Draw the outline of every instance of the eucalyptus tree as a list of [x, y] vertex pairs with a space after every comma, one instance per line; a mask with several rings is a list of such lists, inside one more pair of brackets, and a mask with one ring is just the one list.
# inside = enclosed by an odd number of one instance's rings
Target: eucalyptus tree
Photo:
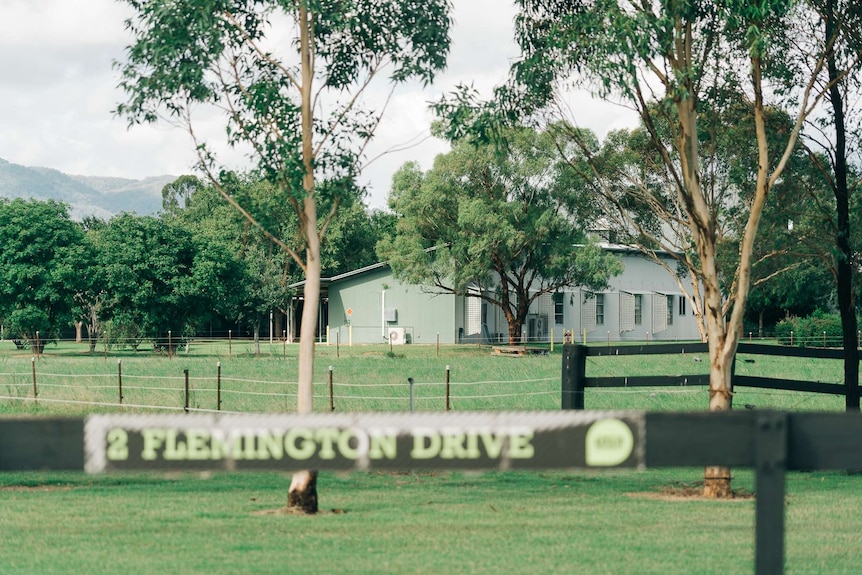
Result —
[[162, 207], [165, 212], [170, 212], [179, 209], [188, 208], [194, 195], [201, 189], [204, 184], [200, 179], [192, 175], [183, 175], [165, 185], [162, 189]]
[[[768, 327], [790, 315], [805, 316], [817, 310], [833, 313], [837, 309], [834, 276], [835, 271], [834, 200], [830, 189], [822, 173], [811, 163], [804, 147], [800, 146], [788, 163], [784, 176], [773, 188], [769, 197], [759, 226], [758, 239], [752, 251], [751, 285], [746, 311], [747, 326], [744, 332], [755, 331], [760, 334]], [[720, 269], [731, 270], [737, 269], [739, 258], [738, 236], [732, 228], [726, 240], [719, 244]], [[731, 210], [731, 224], [739, 227], [745, 219], [745, 202]], [[740, 146], [738, 155], [745, 159], [745, 148]]]
[[598, 290], [606, 288], [608, 278], [622, 270], [619, 261], [591, 242], [587, 233], [596, 216], [595, 205], [586, 194], [586, 187], [558, 152], [551, 130], [539, 133], [527, 128], [507, 131], [507, 143], [502, 149], [467, 141], [459, 143], [449, 153], [437, 156], [430, 171], [423, 174], [415, 163], [407, 163], [395, 174], [388, 204], [398, 217], [394, 235], [378, 243], [378, 253], [389, 262], [396, 277], [423, 286], [432, 293], [447, 293], [477, 298], [499, 308], [507, 320], [509, 344], [518, 344], [531, 304], [542, 296], [570, 286], [585, 286]]
[[860, 409], [858, 380], [859, 374], [858, 330], [854, 284], [859, 262], [853, 236], [853, 193], [859, 178], [853, 179], [853, 155], [858, 163], [858, 149], [862, 141], [862, 126], [857, 95], [862, 84], [858, 73], [862, 47], [862, 6], [851, 0], [809, 0], [806, 4], [811, 16], [796, 21], [797, 39], [788, 55], [788, 66], [794, 73], [790, 78], [787, 92], [795, 97], [794, 83], [806, 75], [823, 52], [826, 56], [826, 66], [821, 69], [818, 81], [828, 90], [821, 113], [810, 119], [803, 134], [813, 164], [831, 191], [834, 199], [825, 205], [831, 208], [831, 213], [824, 223], [831, 236], [834, 248], [824, 253], [824, 262], [834, 276], [838, 309], [841, 317], [844, 354], [844, 383], [847, 388], [846, 409], [856, 411]]
[[94, 216], [83, 219], [82, 226], [84, 234], [84, 252], [86, 256], [79, 264], [82, 268], [87, 270], [84, 274], [74, 296], [73, 319], [76, 331], [76, 343], [83, 342], [82, 331], [86, 325], [89, 352], [94, 354], [99, 338], [104, 332], [104, 312], [107, 301], [106, 294], [101, 283], [101, 274], [97, 264], [97, 248], [96, 241], [99, 231], [107, 227], [107, 222]]
[[[198, 242], [221, 246], [236, 260], [242, 271], [233, 278], [231, 289], [236, 296], [232, 304], [222, 310], [224, 318], [250, 326], [254, 335], [255, 352], [260, 354], [260, 333], [264, 317], [274, 310], [286, 313], [291, 293], [288, 287], [295, 279], [296, 272], [285, 252], [246, 220], [240, 213], [227, 203], [216, 188], [192, 176], [182, 176], [167, 186], [163, 194], [166, 200], [162, 218], [191, 232]], [[283, 236], [298, 236], [295, 216], [286, 204], [274, 201], [275, 191], [267, 182], [243, 175], [221, 174], [221, 188], [249, 208], [257, 220]], [[181, 192], [181, 201], [174, 201], [177, 191]]]
[[[135, 38], [121, 67], [123, 87], [130, 98], [116, 110], [132, 123], [156, 121], [162, 114], [184, 126], [193, 137], [200, 168], [214, 186], [221, 190], [215, 149], [196, 128], [197, 111], [208, 106], [223, 114], [226, 143], [247, 151], [256, 171], [280, 191], [299, 218], [302, 247], [300, 252], [259, 223], [245, 207], [225, 193], [224, 198], [287, 252], [305, 272], [304, 307], [300, 333], [298, 412], [311, 412], [314, 345], [321, 270], [321, 241], [337, 207], [342, 186], [320, 186], [321, 182], [351, 180], [359, 169], [360, 159], [383, 114], [382, 106], [375, 110], [362, 107], [362, 99], [376, 78], [384, 76], [397, 83], [413, 77], [427, 83], [444, 67], [449, 45], [449, 1], [438, 0], [125, 0], [135, 11], [126, 26]], [[312, 512], [317, 510], [316, 473], [296, 473], [288, 495], [288, 505]], [[333, 194], [327, 214], [318, 215], [318, 199], [325, 193]]]
[[[591, 185], [608, 226], [620, 241], [637, 247], [648, 257], [656, 261], [655, 248], [659, 246], [676, 261], [676, 265], [661, 260], [656, 263], [665, 267], [689, 299], [702, 337], [706, 342], [708, 332], [703, 309], [701, 261], [693, 241], [687, 216], [677, 205], [673, 176], [666, 168], [654, 139], [645, 126], [611, 132], [600, 145], [592, 134], [559, 123], [589, 158], [589, 174], [582, 175]], [[758, 164], [757, 140], [754, 127], [747, 119], [752, 115], [751, 105], [739, 90], [731, 90], [704, 103], [698, 119], [699, 133], [701, 186], [709, 198], [713, 215], [719, 288], [725, 299], [737, 291], [740, 247], [749, 219]], [[764, 284], [780, 282], [780, 276], [811, 260], [811, 247], [818, 235], [801, 214], [813, 207], [810, 194], [817, 183], [802, 146], [797, 144], [789, 158], [782, 177], [772, 187], [759, 223], [760, 239], [752, 246], [750, 285], [752, 289]], [[785, 145], [784, 137], [793, 127], [793, 121], [780, 109], [770, 107], [764, 110], [765, 135], [770, 155], [779, 153]], [[672, 138], [666, 117], [657, 116], [654, 121], [655, 132], [670, 146]], [[797, 220], [796, 232], [789, 234], [787, 221]], [[585, 165], [579, 158], [572, 166]]]
[[[516, 36], [524, 54], [513, 66], [510, 83], [499, 89], [497, 101], [503, 103], [504, 116], [531, 114], [554, 101], [561, 86], [571, 82], [592, 90], [597, 96], [634, 108], [657, 150], [657, 158], [673, 182], [672, 207], [685, 222], [697, 263], [697, 276], [703, 291], [703, 312], [710, 357], [709, 410], [729, 410], [731, 403], [731, 368], [738, 343], [751, 280], [752, 253], [765, 203], [794, 150], [803, 123], [824, 96], [829, 85], [817, 82], [826, 65], [825, 51], [816, 53], [797, 92], [792, 125], [777, 151], [769, 147], [765, 118], [770, 99], [784, 86], [774, 78], [787, 72], [781, 61], [786, 55], [792, 29], [788, 22], [805, 15], [797, 3], [786, 0], [769, 0], [754, 3], [740, 0], [678, 0], [641, 2], [614, 0], [560, 2], [553, 0], [517, 0]], [[740, 240], [740, 257], [733, 291], [726, 295], [721, 288], [721, 272], [717, 258], [718, 228], [715, 199], [703, 181], [699, 118], [703, 105], [728, 85], [742, 87], [751, 108], [750, 122], [755, 133], [757, 169], [752, 180], [748, 215]], [[455, 120], [451, 125], [499, 122], [499, 105], [465, 111], [464, 103], [472, 104], [470, 90], [465, 89], [438, 106]], [[704, 493], [721, 497], [730, 494], [730, 477], [727, 468], [707, 468]], [[662, 116], [671, 138], [663, 137], [656, 124]], [[655, 202], [661, 211], [668, 208]]]

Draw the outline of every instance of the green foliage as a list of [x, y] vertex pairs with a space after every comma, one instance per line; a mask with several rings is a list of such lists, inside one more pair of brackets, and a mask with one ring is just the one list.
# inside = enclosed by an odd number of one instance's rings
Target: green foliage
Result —
[[42, 340], [56, 336], [61, 328], [70, 324], [74, 295], [83, 281], [87, 264], [81, 228], [69, 218], [66, 206], [56, 202], [0, 198], [0, 268], [2, 275], [0, 282], [0, 317], [6, 330], [17, 337], [35, 341], [37, 330]]
[[[827, 309], [834, 300], [834, 266], [829, 255], [834, 244], [834, 201], [823, 172], [813, 166], [803, 145], [797, 145], [786, 166], [783, 177], [772, 186], [758, 228], [758, 240], [753, 247], [752, 283], [745, 314], [750, 322], [760, 318], [770, 325], [787, 315], [807, 315], [816, 309]], [[732, 272], [739, 265], [740, 243], [749, 215], [757, 169], [755, 140], [752, 128], [744, 120], [750, 113], [750, 106], [736, 103], [701, 121], [701, 126], [730, 126], [709, 129], [710, 138], [704, 139], [713, 167], [708, 173], [713, 187], [728, 197], [718, 214], [722, 232], [719, 238], [718, 262], [722, 269], [722, 288], [727, 294], [735, 278]], [[773, 155], [778, 153], [785, 135], [792, 129], [793, 121], [781, 110], [767, 107], [765, 114], [767, 142]]]
[[[259, 328], [260, 318], [274, 309], [286, 311], [292, 294], [288, 286], [303, 279], [301, 268], [256, 227], [250, 225], [221, 195], [214, 186], [190, 177], [182, 177], [168, 187], [190, 192], [182, 200], [171, 205], [162, 218], [190, 231], [202, 251], [228, 250], [230, 257], [220, 258], [215, 253], [208, 259], [213, 262], [234, 260], [244, 269], [236, 275], [230, 288], [232, 297], [225, 297], [214, 311], [229, 320], [236, 320]], [[321, 248], [321, 266], [323, 274], [334, 275], [376, 263], [375, 243], [386, 227], [383, 223], [395, 219], [390, 213], [387, 217], [369, 215], [360, 200], [361, 192], [348, 182], [350, 189], [340, 192], [339, 208], [328, 223], [325, 238]], [[288, 238], [292, 248], [298, 251], [302, 248], [297, 215], [278, 187], [247, 174], [222, 173], [221, 187], [245, 207], [265, 228], [275, 231], [279, 237]], [[322, 187], [331, 186], [334, 182], [323, 182]], [[323, 209], [330, 207], [324, 200]]]
[[202, 183], [197, 177], [189, 175], [183, 175], [163, 187], [162, 192], [162, 207], [164, 211], [169, 212], [182, 208], [188, 208], [192, 198], [198, 190], [202, 187]]
[[146, 337], [138, 324], [132, 319], [127, 318], [130, 314], [117, 313], [115, 310], [114, 315], [118, 318], [116, 321], [111, 319], [102, 322], [102, 331], [101, 335], [103, 343], [112, 349], [121, 348], [128, 346], [133, 350], [137, 350]]
[[[162, 113], [187, 124], [194, 107], [204, 103], [226, 111], [226, 138], [231, 146], [249, 146], [258, 172], [292, 198], [301, 199], [312, 191], [304, 188], [305, 167], [302, 148], [303, 114], [315, 127], [314, 167], [318, 180], [350, 178], [356, 173], [358, 153], [379, 122], [377, 113], [357, 109], [355, 99], [341, 97], [346, 93], [363, 91], [369, 79], [385, 67], [395, 83], [415, 76], [428, 83], [444, 65], [449, 46], [449, 4], [444, 0], [371, 0], [290, 2], [246, 0], [193, 0], [144, 2], [125, 0], [136, 11], [126, 24], [134, 39], [120, 68], [121, 86], [130, 98], [117, 107], [117, 113], [133, 123], [156, 121]], [[312, 81], [329, 96], [326, 107], [303, 111], [299, 92]], [[314, 56], [309, 76], [303, 76], [292, 48], [307, 40], [311, 45]], [[213, 167], [215, 158], [205, 142], [198, 142], [203, 166]], [[311, 15], [309, 37], [300, 39], [302, 10]], [[272, 46], [275, 30], [295, 30], [295, 36]]]
[[601, 290], [610, 275], [619, 272], [619, 263], [589, 242], [586, 233], [594, 215], [577, 173], [558, 155], [552, 131], [509, 130], [505, 149], [462, 142], [447, 154], [436, 157], [433, 168], [424, 175], [415, 163], [407, 163], [395, 174], [389, 201], [391, 209], [400, 216], [394, 237], [384, 239], [377, 245], [380, 257], [389, 261], [397, 277], [444, 293], [475, 294], [503, 310], [510, 325], [510, 338], [518, 337], [531, 300], [564, 286], [583, 285]]
[[112, 332], [125, 336], [148, 337], [164, 336], [168, 330], [179, 336], [188, 334], [214, 314], [229, 316], [243, 294], [233, 286], [242, 280], [242, 270], [231, 248], [224, 244], [195, 238], [190, 230], [160, 219], [123, 214], [112, 219], [94, 238], [96, 248], [100, 289], [108, 296], [104, 317], [111, 321]]
[[[301, 412], [311, 408], [311, 380], [321, 267], [320, 242], [343, 195], [352, 192], [362, 155], [385, 110], [360, 109], [361, 97], [376, 76], [386, 73], [396, 83], [415, 76], [428, 83], [444, 65], [449, 46], [449, 1], [443, 0], [314, 0], [294, 2], [275, 0], [127, 0], [135, 12], [126, 24], [134, 39], [127, 53], [120, 84], [130, 98], [116, 110], [133, 123], [155, 121], [163, 112], [186, 127], [195, 138], [200, 166], [210, 180], [246, 219], [263, 231], [302, 267], [307, 279], [300, 331], [303, 361], [299, 364]], [[248, 150], [256, 175], [275, 187], [295, 212], [299, 223], [299, 251], [256, 220], [253, 214], [221, 187], [217, 160], [208, 144], [197, 139], [192, 119], [198, 110], [210, 108], [223, 111], [227, 144]], [[326, 214], [318, 214], [319, 197], [331, 207]]]
[[820, 311], [815, 311], [812, 315], [805, 317], [791, 317], [778, 322], [775, 329], [776, 336], [781, 344], [790, 345], [792, 336], [793, 345], [802, 347], [807, 346], [821, 346], [824, 341], [831, 346], [842, 341], [842, 323], [840, 315], [832, 313], [827, 313]]

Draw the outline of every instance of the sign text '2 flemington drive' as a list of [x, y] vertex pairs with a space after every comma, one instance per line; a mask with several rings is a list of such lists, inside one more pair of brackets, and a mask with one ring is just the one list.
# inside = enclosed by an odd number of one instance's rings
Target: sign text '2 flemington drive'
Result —
[[643, 467], [644, 450], [643, 413], [636, 412], [459, 413], [271, 415], [197, 414], [169, 415], [90, 415], [85, 424], [85, 468], [91, 472], [149, 469], [184, 470], [273, 470], [322, 469], [347, 470], [398, 469], [518, 469], [606, 467]]

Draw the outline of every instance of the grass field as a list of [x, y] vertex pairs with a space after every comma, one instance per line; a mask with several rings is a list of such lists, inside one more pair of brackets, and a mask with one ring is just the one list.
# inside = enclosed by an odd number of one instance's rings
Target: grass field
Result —
[[[172, 357], [120, 349], [88, 355], [86, 345], [67, 343], [49, 347], [35, 362], [31, 354], [16, 350], [11, 342], [0, 342], [0, 413], [32, 413], [77, 414], [118, 409], [118, 369], [122, 369], [124, 411], [149, 411], [156, 408], [179, 410], [184, 406], [184, 369], [189, 371], [191, 409], [217, 410], [217, 373], [221, 364], [222, 410], [246, 412], [282, 412], [295, 410], [297, 359], [297, 345], [263, 344], [261, 356], [254, 356], [252, 343], [234, 341], [230, 347], [225, 342], [196, 344]], [[332, 367], [333, 403], [338, 411], [405, 411], [409, 409], [409, 378], [414, 378], [414, 402], [417, 410], [433, 411], [445, 409], [445, 384], [448, 365], [450, 381], [450, 404], [453, 410], [554, 410], [560, 407], [561, 348], [546, 356], [494, 357], [487, 346], [403, 346], [390, 349], [386, 346], [321, 346], [317, 347], [315, 382], [315, 411], [329, 411], [329, 368]], [[704, 387], [663, 388], [588, 389], [585, 400], [587, 409], [701, 410], [707, 405], [708, 395]], [[587, 364], [587, 376], [684, 375], [706, 373], [709, 364], [696, 354], [685, 355], [590, 357]], [[841, 361], [759, 356], [737, 363], [737, 373], [837, 383], [842, 381]], [[739, 388], [733, 401], [761, 408], [824, 410], [843, 410], [843, 398], [835, 396]], [[35, 367], [39, 402], [32, 402]]]
[[[700, 481], [701, 469], [624, 472], [321, 474], [319, 487], [322, 512], [313, 518], [276, 513], [285, 503], [288, 478], [282, 474], [158, 475], [0, 474], [0, 574], [78, 573], [752, 573], [754, 500], [708, 501], [674, 495]], [[2, 341], [0, 355], [0, 414], [76, 414], [94, 411], [151, 410], [107, 405], [116, 401], [117, 359], [121, 359], [126, 402], [180, 405], [184, 368], [190, 371], [196, 406], [213, 408], [212, 373], [220, 360], [225, 387], [249, 394], [224, 394], [225, 409], [244, 411], [291, 411], [296, 365], [295, 348], [273, 344], [257, 358], [246, 344], [195, 346], [173, 358], [129, 351], [89, 356], [83, 347], [63, 343], [36, 360], [40, 402], [25, 400], [32, 391], [32, 358]], [[513, 358], [492, 356], [486, 347], [415, 347], [396, 348], [319, 346], [314, 409], [328, 412], [328, 366], [333, 365], [338, 410], [407, 410], [407, 376], [416, 380], [417, 409], [442, 410], [446, 365], [450, 367], [454, 409], [560, 409], [560, 355]], [[862, 543], [862, 476], [816, 472], [788, 474], [786, 573], [860, 573], [858, 549]], [[706, 391], [698, 389], [587, 390], [587, 409], [701, 410], [706, 406]], [[697, 374], [705, 362], [661, 356], [644, 363], [643, 358], [589, 358], [587, 375]], [[739, 373], [840, 382], [841, 362], [806, 360], [792, 365], [785, 359], [759, 358], [753, 363], [739, 363]], [[799, 410], [841, 410], [844, 399], [824, 395], [739, 390], [734, 402]], [[750, 470], [733, 470], [736, 490], [753, 490]]]

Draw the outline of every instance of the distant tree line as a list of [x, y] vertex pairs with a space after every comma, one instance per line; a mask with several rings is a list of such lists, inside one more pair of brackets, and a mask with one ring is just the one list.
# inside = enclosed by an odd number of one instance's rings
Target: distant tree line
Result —
[[[41, 346], [74, 327], [94, 351], [96, 344], [165, 342], [170, 330], [175, 341], [236, 325], [242, 334], [258, 336], [271, 311], [287, 314], [292, 295], [289, 285], [304, 279], [301, 267], [230, 205], [214, 187], [193, 176], [183, 176], [163, 188], [162, 210], [158, 217], [121, 213], [106, 221], [90, 217], [79, 223], [71, 219], [66, 205], [53, 201], [0, 199], [0, 318], [6, 339], [14, 339], [22, 346]], [[393, 178], [392, 212], [369, 211], [358, 188], [349, 190], [329, 226], [321, 257], [324, 276], [336, 275], [386, 259], [408, 280], [442, 286], [439, 267], [426, 261], [428, 247], [443, 241], [448, 258], [459, 253], [478, 254], [491, 264], [458, 255], [447, 275], [461, 282], [463, 292], [494, 270], [493, 261], [541, 267], [535, 250], [530, 258], [503, 254], [508, 238], [524, 232], [524, 216], [517, 217], [510, 232], [496, 220], [507, 211], [502, 207], [481, 206], [479, 219], [468, 220], [477, 200], [494, 196], [474, 193], [465, 176], [447, 174], [448, 164], [472, 166], [480, 183], [487, 172], [514, 180], [511, 158], [527, 154], [493, 154], [483, 147], [460, 146], [423, 175], [414, 164], [408, 164]], [[746, 317], [745, 332], [768, 336], [785, 317], [835, 313], [834, 278], [822, 261], [831, 244], [816, 206], [828, 203], [828, 190], [802, 149], [789, 164], [789, 175], [776, 190], [775, 203], [765, 217], [758, 252], [770, 255], [757, 266]], [[296, 237], [296, 249], [301, 249], [297, 218], [275, 187], [246, 175], [224, 174], [220, 184], [252, 211], [255, 219], [284, 238]], [[594, 156], [604, 163], [606, 180], [617, 174], [647, 173], [649, 153], [637, 128], [611, 133], [601, 145], [593, 134], [579, 134], [595, 143]], [[585, 169], [569, 164], [567, 175], [551, 187], [571, 204], [563, 208], [548, 202], [541, 206], [534, 191], [524, 195], [531, 203], [521, 205], [514, 194], [502, 200], [512, 203], [512, 213], [544, 219], [542, 212], [586, 216], [592, 184]], [[588, 221], [572, 222], [569, 233], [554, 232], [546, 239], [535, 230], [528, 234], [541, 249], [557, 246], [545, 258], [563, 254], [563, 244], [587, 241]], [[743, 186], [746, 154], [738, 142], [729, 141], [722, 156], [731, 185]], [[621, 226], [607, 239], [650, 245], [647, 236], [627, 236]], [[721, 252], [731, 266], [738, 252], [731, 232]], [[728, 206], [729, 223], [744, 219], [743, 204]], [[531, 147], [552, 158], [555, 144]], [[613, 183], [619, 188], [633, 188], [631, 178]], [[605, 207], [603, 227], [610, 227], [612, 211]], [[549, 138], [565, 126], [557, 125], [540, 137]], [[491, 188], [507, 195], [505, 185], [493, 183]], [[647, 228], [649, 213], [645, 208], [639, 216]], [[544, 185], [553, 179], [530, 175]], [[543, 219], [537, 219], [540, 229], [551, 230]], [[853, 220], [858, 222], [858, 206], [853, 202]], [[528, 291], [511, 301], [529, 297]], [[485, 220], [485, 232], [476, 234]], [[556, 277], [542, 267], [544, 276]], [[430, 204], [417, 203], [424, 196]]]
[[[245, 334], [259, 334], [263, 321], [273, 310], [287, 313], [292, 294], [288, 286], [302, 279], [302, 271], [285, 253], [231, 207], [213, 187], [192, 176], [182, 176], [163, 189], [163, 209], [158, 217], [121, 213], [106, 221], [90, 217], [81, 222], [72, 220], [65, 204], [50, 200], [0, 199], [0, 319], [6, 339], [14, 339], [20, 346], [41, 346], [73, 327], [95, 348], [96, 343], [166, 342], [169, 330], [176, 341], [199, 334], [211, 326], [239, 326]], [[368, 211], [357, 188], [341, 204], [322, 249], [322, 268], [328, 276], [376, 262], [375, 245], [385, 231], [394, 226], [394, 216]], [[277, 196], [277, 191], [263, 181], [227, 173], [223, 178], [223, 186], [252, 206], [256, 216], [283, 237], [298, 237], [296, 215]]]

